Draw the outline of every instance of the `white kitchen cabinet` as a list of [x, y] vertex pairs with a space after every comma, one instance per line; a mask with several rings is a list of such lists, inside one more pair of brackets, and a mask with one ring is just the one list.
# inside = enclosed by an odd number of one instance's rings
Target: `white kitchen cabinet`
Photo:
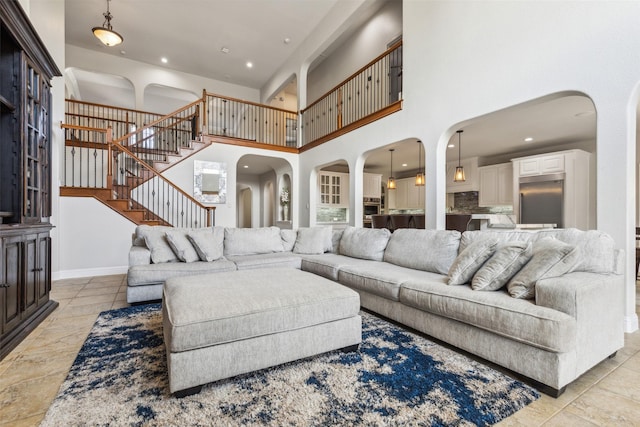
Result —
[[382, 174], [363, 173], [363, 197], [368, 198], [381, 198], [381, 184]]
[[319, 198], [318, 202], [319, 206], [328, 207], [349, 207], [349, 174], [333, 172], [325, 172], [323, 171], [318, 173], [318, 190]]
[[425, 186], [415, 186], [415, 177], [396, 179], [396, 190], [387, 190], [387, 202], [389, 209], [425, 209]]
[[565, 172], [565, 154], [548, 154], [550, 155], [535, 156], [528, 158], [523, 158], [519, 160], [519, 176], [528, 176], [554, 173]]
[[479, 206], [483, 207], [498, 206], [513, 206], [513, 165], [509, 163], [500, 164], [481, 167], [479, 169]]
[[464, 169], [466, 181], [462, 182], [454, 182], [454, 178], [455, 170], [458, 165], [458, 161], [449, 162], [447, 163], [446, 172], [446, 192], [451, 193], [473, 191], [479, 191], [479, 184], [478, 161], [477, 157], [470, 158], [461, 160], [460, 164]]

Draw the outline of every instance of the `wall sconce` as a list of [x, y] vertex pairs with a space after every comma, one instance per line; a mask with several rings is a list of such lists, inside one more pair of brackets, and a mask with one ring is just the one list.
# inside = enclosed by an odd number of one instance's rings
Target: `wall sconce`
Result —
[[454, 176], [454, 182], [466, 182], [464, 170], [461, 164], [461, 134], [463, 130], [457, 130], [459, 142], [458, 144], [459, 150], [459, 154], [458, 165], [456, 168]]

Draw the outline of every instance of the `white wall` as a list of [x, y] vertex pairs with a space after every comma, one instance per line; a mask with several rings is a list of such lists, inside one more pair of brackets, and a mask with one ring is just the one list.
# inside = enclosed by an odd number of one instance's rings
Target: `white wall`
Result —
[[65, 213], [60, 217], [59, 224], [62, 235], [58, 249], [61, 255], [59, 268], [55, 273], [55, 279], [126, 273], [128, 266], [128, 253], [136, 226], [130, 221], [95, 199], [83, 197], [62, 197], [60, 201], [60, 210]]

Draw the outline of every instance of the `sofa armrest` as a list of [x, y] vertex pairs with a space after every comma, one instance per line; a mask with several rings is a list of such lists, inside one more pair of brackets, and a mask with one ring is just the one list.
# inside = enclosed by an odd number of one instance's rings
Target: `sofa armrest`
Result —
[[[535, 285], [535, 299], [536, 305], [552, 308], [570, 315], [577, 319], [580, 314], [591, 316], [600, 316], [605, 312], [614, 312], [621, 320], [624, 307], [623, 293], [624, 289], [624, 276], [616, 274], [601, 274], [585, 272], [573, 272], [562, 276], [540, 280]], [[593, 309], [593, 313], [588, 312]]]
[[146, 265], [151, 264], [151, 254], [150, 250], [146, 247], [140, 246], [131, 246], [128, 257], [129, 266], [142, 265]]
[[541, 280], [536, 283], [536, 304], [558, 310], [568, 314], [576, 319], [577, 332], [576, 341], [576, 377], [617, 351], [624, 346], [623, 316], [624, 310], [624, 276], [619, 274], [603, 274], [584, 272], [574, 272], [558, 277]]

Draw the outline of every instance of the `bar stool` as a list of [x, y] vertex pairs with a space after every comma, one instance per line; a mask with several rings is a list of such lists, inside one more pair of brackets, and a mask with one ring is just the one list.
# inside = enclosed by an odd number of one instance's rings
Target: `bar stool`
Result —
[[391, 215], [391, 226], [393, 230], [392, 231], [397, 229], [404, 228], [410, 228], [409, 225], [411, 215], [401, 214], [397, 214], [399, 215]]
[[388, 215], [373, 215], [371, 216], [372, 224], [372, 228], [390, 228], [390, 216]]

